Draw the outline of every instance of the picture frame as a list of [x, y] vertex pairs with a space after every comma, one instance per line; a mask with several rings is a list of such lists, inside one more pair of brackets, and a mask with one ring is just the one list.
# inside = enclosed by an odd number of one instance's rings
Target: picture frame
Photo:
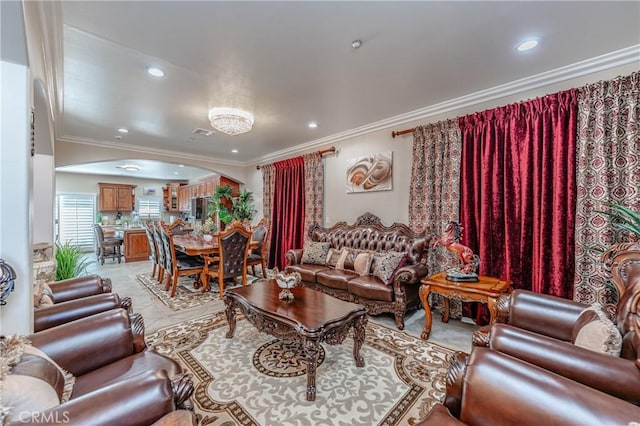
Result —
[[156, 194], [156, 188], [154, 187], [143, 187], [143, 195], [148, 196], [155, 196]]
[[393, 190], [393, 155], [392, 151], [388, 151], [375, 154], [355, 158], [347, 162], [347, 172], [346, 193], [352, 193], [371, 192]]

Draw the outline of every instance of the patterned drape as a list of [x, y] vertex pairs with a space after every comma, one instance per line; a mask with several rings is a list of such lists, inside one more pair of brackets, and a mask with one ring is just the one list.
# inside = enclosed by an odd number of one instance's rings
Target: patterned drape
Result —
[[605, 209], [604, 202], [611, 202], [624, 205], [640, 212], [640, 73], [636, 72], [628, 76], [600, 82], [579, 89], [578, 109], [577, 171], [576, 176], [577, 186], [576, 225], [575, 230], [576, 252], [574, 299], [579, 302], [590, 304], [597, 302], [604, 304], [615, 303], [616, 295], [601, 283], [598, 271], [599, 254], [589, 249], [596, 247], [605, 247], [621, 241], [629, 241], [629, 236], [613, 229], [608, 218], [595, 211]]
[[[414, 129], [413, 136], [413, 159], [409, 198], [409, 227], [418, 232], [426, 231], [428, 236], [441, 233], [445, 223], [449, 221], [459, 221], [460, 184], [461, 136], [459, 125], [456, 120], [448, 120], [424, 126], [419, 126]], [[429, 257], [429, 273], [436, 273], [454, 265], [448, 265], [446, 251], [440, 250], [435, 251], [433, 256]]]
[[[265, 164], [261, 169], [263, 176], [263, 217], [267, 222], [269, 229], [272, 230], [272, 220], [273, 198], [275, 175], [275, 168], [273, 164]], [[268, 246], [266, 252], [268, 257], [270, 250], [270, 241], [265, 242]]]
[[323, 224], [324, 216], [324, 167], [322, 157], [318, 152], [303, 155], [305, 179], [305, 213], [304, 234], [306, 238], [310, 228], [314, 223]]

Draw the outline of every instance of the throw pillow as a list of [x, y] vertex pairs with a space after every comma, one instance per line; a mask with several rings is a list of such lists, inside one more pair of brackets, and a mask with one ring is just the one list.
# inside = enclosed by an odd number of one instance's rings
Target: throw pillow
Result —
[[392, 285], [394, 275], [397, 269], [399, 269], [406, 259], [406, 253], [393, 251], [388, 251], [383, 257], [377, 260], [372, 274], [388, 285]]
[[620, 356], [622, 345], [622, 336], [614, 324], [606, 315], [599, 304], [595, 304], [584, 311], [580, 316], [574, 327], [573, 335], [574, 335], [573, 343], [578, 346], [598, 352], [618, 357]]
[[326, 261], [326, 265], [328, 266], [335, 267], [342, 252], [343, 251], [334, 248], [330, 248], [327, 255]]
[[326, 263], [327, 255], [330, 248], [330, 242], [314, 242], [310, 241], [304, 243], [303, 252], [301, 260], [301, 263], [312, 264], [325, 265]]
[[47, 283], [41, 282], [34, 286], [34, 308], [36, 308], [53, 305], [53, 295], [51, 289]]
[[354, 270], [354, 261], [357, 254], [351, 249], [343, 248], [341, 252], [340, 258], [338, 260], [336, 264], [335, 269], [340, 270]]
[[353, 263], [354, 265], [354, 271], [360, 275], [368, 275], [370, 271], [370, 267], [373, 259], [373, 254], [365, 252], [361, 252], [356, 255]]

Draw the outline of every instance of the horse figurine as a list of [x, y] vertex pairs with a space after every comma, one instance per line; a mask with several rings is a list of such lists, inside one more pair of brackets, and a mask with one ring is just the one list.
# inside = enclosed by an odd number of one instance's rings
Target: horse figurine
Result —
[[463, 229], [459, 223], [451, 221], [447, 223], [441, 237], [434, 236], [432, 241], [432, 247], [435, 248], [439, 245], [443, 246], [449, 251], [456, 253], [461, 264], [459, 268], [452, 268], [447, 271], [447, 279], [454, 281], [462, 281], [473, 282], [478, 281], [478, 276], [476, 272], [480, 262], [479, 256], [475, 255], [471, 249], [459, 242], [461, 238]]

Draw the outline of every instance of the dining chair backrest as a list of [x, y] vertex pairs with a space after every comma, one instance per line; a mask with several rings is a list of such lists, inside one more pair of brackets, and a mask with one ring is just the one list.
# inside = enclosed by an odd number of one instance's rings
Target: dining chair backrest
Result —
[[151, 259], [154, 263], [158, 264], [157, 252], [157, 248], [154, 235], [153, 226], [151, 222], [143, 225], [147, 237], [150, 250], [151, 254]]
[[252, 236], [252, 240], [258, 243], [258, 247], [252, 250], [252, 253], [258, 255], [264, 259], [266, 255], [267, 244], [268, 228], [267, 222], [264, 217], [253, 229]]
[[189, 226], [185, 221], [180, 218], [179, 218], [175, 220], [171, 223], [171, 224], [167, 226], [168, 230], [170, 231], [172, 235], [179, 235], [186, 234], [190, 232]]
[[165, 262], [165, 270], [172, 275], [175, 269], [176, 261], [175, 250], [173, 244], [173, 239], [169, 231], [163, 223], [159, 224], [161, 237], [163, 243]]
[[241, 276], [246, 274], [246, 262], [249, 246], [251, 239], [251, 231], [247, 230], [240, 222], [235, 221], [222, 232], [218, 235], [218, 241], [220, 257], [220, 266], [222, 269], [224, 277], [234, 277]]
[[165, 253], [164, 244], [162, 238], [161, 221], [153, 221], [152, 223], [156, 245], [157, 251], [157, 261], [160, 266], [164, 269], [166, 269]]

